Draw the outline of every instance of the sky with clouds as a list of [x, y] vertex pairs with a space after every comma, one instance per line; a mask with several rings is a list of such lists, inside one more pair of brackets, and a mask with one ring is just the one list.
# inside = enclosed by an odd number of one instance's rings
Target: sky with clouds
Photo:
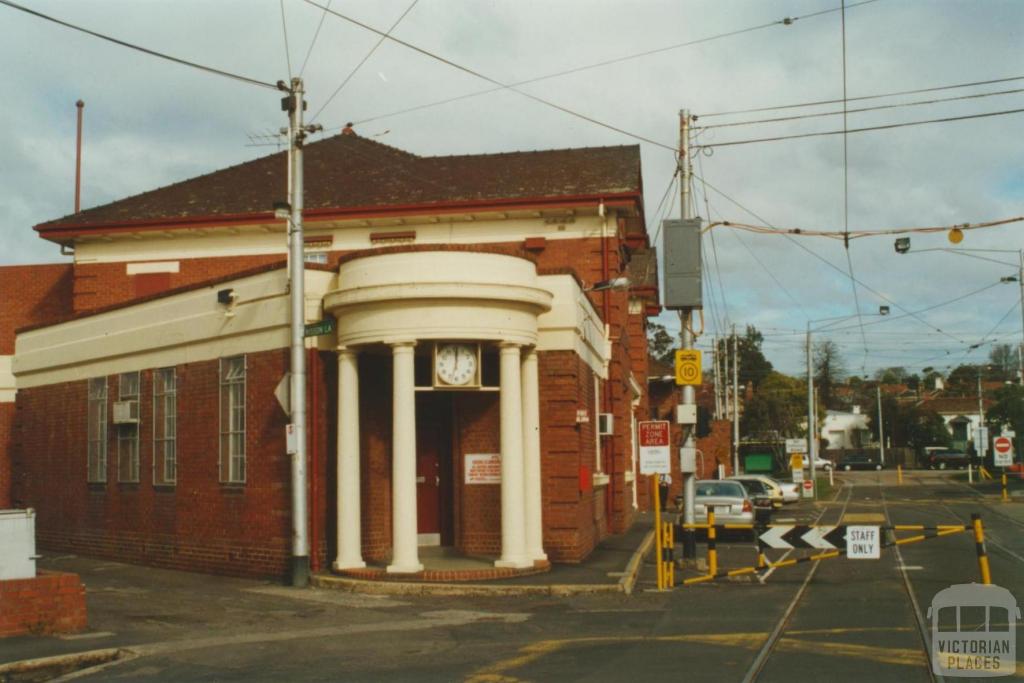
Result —
[[[520, 86], [529, 93], [669, 147], [677, 145], [679, 109], [698, 114], [697, 126], [842, 110], [840, 105], [707, 117], [725, 111], [839, 99], [843, 96], [843, 25], [838, 0], [615, 0], [381, 0], [332, 2], [330, 8], [385, 32], [408, 9], [393, 35], [505, 84], [685, 43], [690, 45]], [[7, 98], [0, 110], [0, 265], [61, 261], [58, 247], [38, 239], [31, 226], [72, 212], [76, 99], [86, 101], [82, 206], [94, 206], [272, 152], [274, 147], [250, 147], [250, 135], [272, 132], [285, 123], [279, 93], [140, 54], [0, 5], [0, 77]], [[852, 240], [848, 258], [840, 239], [755, 234], [721, 226], [706, 234], [705, 345], [730, 326], [753, 324], [765, 333], [765, 355], [782, 371], [800, 373], [807, 320], [853, 316], [816, 335], [839, 343], [848, 371], [859, 374], [888, 366], [945, 368], [986, 358], [992, 344], [1021, 342], [1020, 288], [999, 278], [1016, 274], [1024, 222], [1002, 227], [968, 232], [958, 247], [999, 251], [953, 255], [945, 233], [913, 235], [911, 254], [896, 255], [891, 236]], [[848, 134], [845, 201], [843, 135], [730, 146], [727, 141], [840, 130], [842, 115], [695, 130], [702, 151], [694, 156], [696, 210], [702, 218], [810, 230], [843, 230], [846, 204], [850, 231], [970, 223], [1024, 215], [1024, 113]], [[313, 115], [375, 45], [380, 37], [302, 0], [283, 0], [273, 0], [20, 0], [36, 11], [167, 54], [271, 83], [302, 70]], [[359, 133], [424, 156], [637, 143], [635, 139], [504, 90], [398, 115], [397, 111], [495, 88], [486, 81], [386, 40], [315, 119], [330, 131], [355, 120]], [[1016, 0], [853, 0], [845, 12], [846, 87], [849, 98], [965, 83], [1024, 77], [1024, 3]], [[997, 95], [848, 114], [849, 129], [1024, 108], [1021, 80], [849, 103], [850, 109], [992, 93]], [[672, 151], [641, 141], [648, 229], [657, 232], [658, 205], [676, 170]], [[891, 306], [889, 318], [870, 317], [881, 304]], [[858, 279], [859, 321], [849, 271]], [[678, 331], [678, 321], [664, 313], [661, 322]]]

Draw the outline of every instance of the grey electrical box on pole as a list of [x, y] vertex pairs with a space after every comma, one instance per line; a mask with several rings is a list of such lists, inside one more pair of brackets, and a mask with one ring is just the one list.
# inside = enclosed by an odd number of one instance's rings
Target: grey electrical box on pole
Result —
[[662, 230], [664, 237], [664, 257], [665, 307], [671, 309], [702, 308], [701, 218], [696, 218], [676, 220], [664, 220]]

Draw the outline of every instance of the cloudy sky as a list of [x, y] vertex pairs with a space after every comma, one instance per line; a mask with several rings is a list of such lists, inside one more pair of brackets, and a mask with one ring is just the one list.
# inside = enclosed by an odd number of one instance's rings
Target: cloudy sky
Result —
[[[406, 12], [393, 35], [503, 83], [518, 82], [685, 43], [692, 44], [524, 85], [521, 90], [662, 145], [676, 145], [681, 107], [699, 115], [697, 126], [841, 111], [841, 104], [714, 116], [722, 112], [843, 98], [843, 32], [838, 0], [655, 1], [551, 0], [332, 0], [330, 8], [385, 32]], [[250, 146], [250, 135], [272, 132], [284, 124], [278, 93], [144, 55], [0, 5], [0, 74], [7, 100], [0, 109], [0, 264], [61, 261], [57, 247], [36, 238], [31, 226], [72, 212], [76, 99], [85, 100], [83, 207], [93, 206], [266, 154], [275, 148]], [[495, 88], [492, 84], [386, 40], [333, 99], [328, 98], [378, 42], [378, 36], [302, 0], [283, 0], [271, 0], [19, 0], [36, 11], [148, 48], [269, 83], [303, 71], [310, 111], [330, 132], [351, 119], [360, 133], [418, 154], [456, 154], [636, 143], [636, 139], [504, 90], [396, 115], [402, 110]], [[1010, 250], [1014, 253], [925, 251], [952, 247], [944, 233], [913, 235], [911, 254], [896, 255], [891, 235], [852, 240], [848, 257], [839, 239], [756, 234], [719, 226], [706, 235], [705, 344], [729, 326], [753, 324], [765, 333], [767, 357], [784, 372], [800, 372], [804, 329], [810, 320], [852, 315], [817, 336], [838, 342], [849, 372], [859, 374], [887, 366], [944, 368], [985, 358], [993, 344], [1021, 341], [1020, 289], [999, 279], [1016, 273], [1017, 250], [1024, 247], [1024, 223], [968, 232], [958, 248]], [[703, 151], [695, 159], [695, 184], [696, 212], [705, 218], [785, 228], [842, 231], [846, 204], [850, 231], [970, 223], [1024, 216], [1024, 113], [848, 134], [847, 197], [844, 203], [844, 138], [836, 135], [737, 145], [720, 143], [842, 129], [842, 115], [696, 130]], [[850, 109], [945, 99], [941, 102], [849, 113], [849, 129], [1024, 109], [1024, 77], [1024, 3], [1017, 0], [850, 0], [845, 16], [846, 87], [849, 98], [1003, 79], [1000, 83], [849, 102]], [[678, 216], [679, 201], [656, 210], [674, 175], [674, 153], [658, 144], [641, 142], [649, 231], [664, 214]], [[679, 323], [666, 313], [661, 320], [675, 331]], [[868, 317], [889, 304], [889, 318]]]

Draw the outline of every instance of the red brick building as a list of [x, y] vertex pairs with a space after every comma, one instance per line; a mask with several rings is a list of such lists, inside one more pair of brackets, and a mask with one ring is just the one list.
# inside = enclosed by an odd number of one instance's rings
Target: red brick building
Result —
[[[419, 546], [440, 544], [514, 568], [582, 560], [603, 536], [626, 530], [647, 494], [639, 490], [634, 423], [649, 416], [646, 317], [658, 311], [657, 263], [645, 229], [639, 151], [635, 146], [425, 158], [352, 135], [339, 135], [305, 147], [306, 321], [335, 318], [335, 331], [308, 339], [308, 491], [292, 492], [285, 444], [288, 328], [286, 231], [270, 208], [285, 193], [285, 154], [272, 155], [36, 226], [40, 236], [75, 254], [70, 264], [0, 268], [0, 288], [11, 293], [0, 311], [0, 506], [36, 507], [40, 546], [178, 568], [246, 575], [281, 576], [289, 565], [292, 494], [307, 496], [313, 570], [359, 568], [364, 563], [386, 564], [392, 572], [417, 572]], [[629, 286], [595, 291], [594, 284], [626, 276]]]

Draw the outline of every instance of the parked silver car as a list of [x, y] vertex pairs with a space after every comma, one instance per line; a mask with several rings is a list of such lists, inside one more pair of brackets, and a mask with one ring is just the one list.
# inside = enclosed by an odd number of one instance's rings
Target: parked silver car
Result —
[[696, 484], [695, 511], [695, 522], [700, 523], [706, 523], [708, 507], [714, 507], [716, 524], [752, 524], [754, 520], [754, 508], [752, 502], [743, 486], [738, 481], [722, 480], [698, 480]]

